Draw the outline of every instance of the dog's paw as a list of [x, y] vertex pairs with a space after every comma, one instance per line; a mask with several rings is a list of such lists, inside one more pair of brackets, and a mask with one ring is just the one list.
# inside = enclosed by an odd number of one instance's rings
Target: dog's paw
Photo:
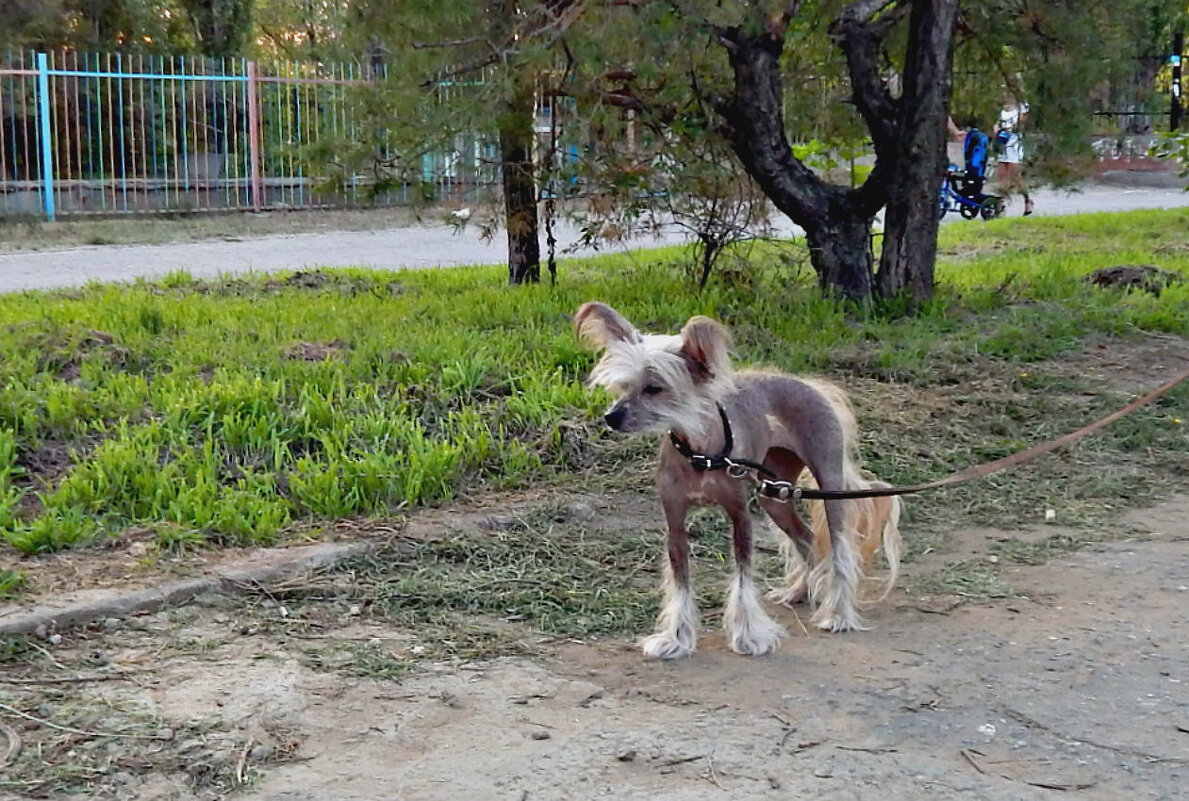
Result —
[[868, 628], [860, 616], [852, 610], [845, 612], [829, 612], [819, 609], [811, 619], [812, 624], [822, 630], [834, 633], [840, 633], [848, 631], [860, 631]]
[[732, 651], [738, 654], [748, 656], [761, 656], [774, 652], [779, 646], [781, 638], [787, 634], [782, 627], [770, 619], [766, 618], [749, 620], [746, 624], [728, 632], [728, 644]]
[[808, 588], [806, 582], [800, 581], [789, 586], [774, 588], [765, 594], [765, 598], [770, 602], [789, 607], [805, 602], [808, 598]]
[[691, 637], [682, 637], [678, 633], [670, 631], [661, 631], [644, 638], [640, 643], [641, 649], [645, 656], [656, 659], [668, 660], [684, 658], [692, 654], [696, 645]]

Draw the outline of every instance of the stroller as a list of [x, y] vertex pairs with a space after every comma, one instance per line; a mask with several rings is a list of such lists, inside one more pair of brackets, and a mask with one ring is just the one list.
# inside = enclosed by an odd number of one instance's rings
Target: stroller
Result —
[[973, 219], [981, 215], [985, 221], [1001, 216], [1005, 209], [1003, 197], [983, 193], [988, 164], [989, 139], [987, 135], [978, 129], [971, 129], [966, 137], [964, 147], [965, 169], [961, 170], [951, 164], [940, 189], [939, 214], [942, 219], [949, 211], [958, 211], [964, 219]]

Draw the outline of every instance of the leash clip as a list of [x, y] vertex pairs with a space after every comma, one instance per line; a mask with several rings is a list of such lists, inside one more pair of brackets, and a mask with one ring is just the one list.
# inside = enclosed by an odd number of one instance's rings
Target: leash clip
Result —
[[761, 492], [764, 496], [781, 503], [790, 503], [801, 499], [803, 489], [788, 482], [768, 480], [764, 482], [761, 488]]
[[751, 469], [745, 465], [734, 462], [728, 459], [726, 471], [729, 477], [740, 480], [750, 478], [751, 476]]

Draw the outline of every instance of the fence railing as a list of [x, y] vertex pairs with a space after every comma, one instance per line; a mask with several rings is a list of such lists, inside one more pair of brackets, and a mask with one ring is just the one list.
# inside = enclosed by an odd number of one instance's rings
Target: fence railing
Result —
[[[359, 141], [361, 121], [351, 91], [370, 82], [358, 65], [299, 62], [259, 63], [244, 59], [214, 59], [126, 54], [91, 54], [68, 51], [0, 54], [0, 217], [43, 215], [51, 220], [64, 215], [173, 211], [253, 210], [348, 205], [364, 201], [388, 206], [409, 199], [407, 184], [377, 193], [366, 175], [346, 177], [330, 189], [310, 175], [309, 162], [319, 143]], [[426, 154], [422, 161], [421, 180], [437, 198], [450, 198], [496, 180], [487, 142], [456, 143], [452, 152]]]

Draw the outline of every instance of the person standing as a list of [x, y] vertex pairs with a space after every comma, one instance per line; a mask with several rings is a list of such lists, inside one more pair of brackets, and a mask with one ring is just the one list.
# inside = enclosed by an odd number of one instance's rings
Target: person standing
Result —
[[1027, 117], [1029, 109], [1027, 104], [1016, 100], [1014, 96], [1008, 95], [999, 114], [999, 118], [992, 132], [997, 144], [1001, 149], [998, 160], [997, 180], [1005, 194], [1017, 191], [1023, 196], [1025, 202], [1024, 215], [1028, 216], [1034, 212], [1034, 206], [1022, 174], [1023, 150], [1020, 131]]

